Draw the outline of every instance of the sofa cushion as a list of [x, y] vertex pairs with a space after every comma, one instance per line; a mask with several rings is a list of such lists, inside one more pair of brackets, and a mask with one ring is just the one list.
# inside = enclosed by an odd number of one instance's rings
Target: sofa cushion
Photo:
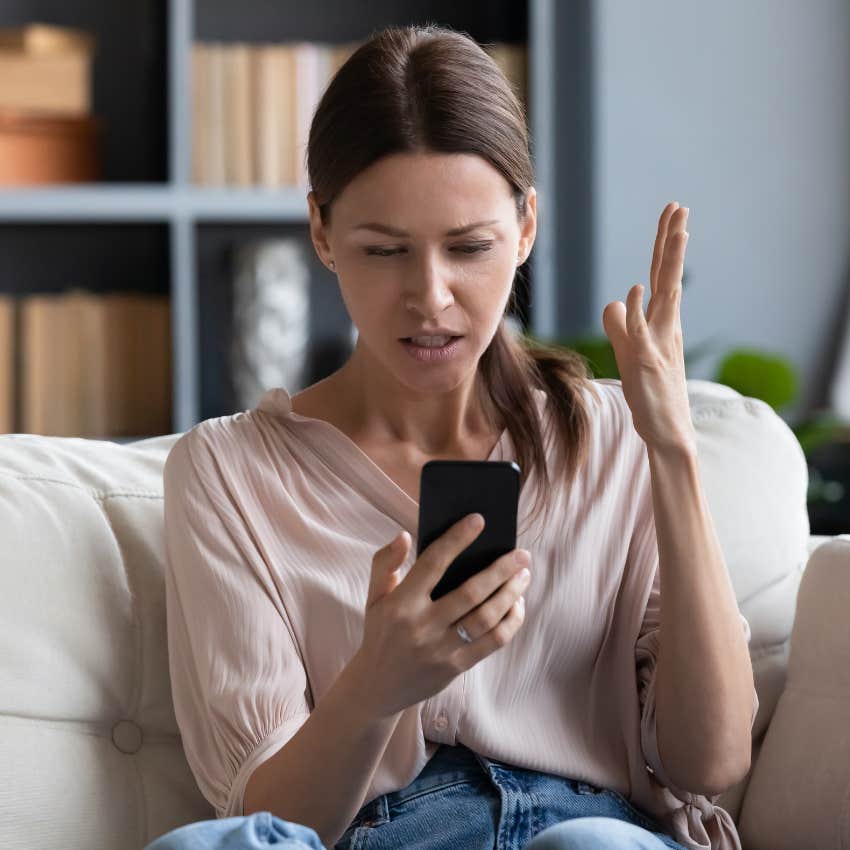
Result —
[[740, 818], [740, 833], [746, 850], [798, 850], [802, 848], [838, 849], [850, 845], [850, 652], [850, 534], [840, 535], [816, 549], [801, 580], [791, 639], [786, 686], [779, 699], [749, 783]]
[[157, 835], [186, 822], [215, 816], [197, 788], [185, 760], [171, 702], [167, 661], [164, 599], [161, 468], [179, 433], [123, 446], [109, 441], [19, 434], [0, 437], [0, 671], [0, 788], [4, 788], [6, 817], [0, 819], [0, 847], [20, 850], [79, 847], [95, 850], [140, 848]]

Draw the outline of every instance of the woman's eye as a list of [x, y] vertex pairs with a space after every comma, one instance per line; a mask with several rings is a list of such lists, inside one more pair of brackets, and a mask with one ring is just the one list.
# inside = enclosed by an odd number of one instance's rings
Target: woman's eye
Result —
[[[459, 246], [450, 250], [455, 250], [467, 254], [472, 254], [490, 250], [493, 243], [478, 243], [469, 245]], [[372, 256], [383, 256], [381, 257], [391, 256], [403, 252], [402, 248], [397, 250], [389, 249], [365, 248], [366, 254]]]
[[460, 246], [459, 250], [460, 250], [464, 253], [475, 253], [490, 250], [492, 243], [479, 243], [475, 245]]

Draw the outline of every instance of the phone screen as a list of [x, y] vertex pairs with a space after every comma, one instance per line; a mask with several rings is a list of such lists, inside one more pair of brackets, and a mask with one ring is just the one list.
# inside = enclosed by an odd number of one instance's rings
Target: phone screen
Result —
[[467, 514], [478, 512], [484, 517], [485, 526], [476, 539], [454, 559], [430, 594], [433, 601], [461, 585], [468, 578], [489, 566], [499, 557], [516, 548], [516, 535], [520, 474], [520, 467], [514, 461], [466, 461], [436, 460], [425, 463], [421, 471], [417, 557], [431, 543]]

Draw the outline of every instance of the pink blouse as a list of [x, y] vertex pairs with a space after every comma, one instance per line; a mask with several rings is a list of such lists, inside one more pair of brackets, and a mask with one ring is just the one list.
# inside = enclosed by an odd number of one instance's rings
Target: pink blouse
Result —
[[[414, 562], [419, 505], [341, 431], [328, 422], [294, 413], [287, 390], [275, 387], [264, 394], [256, 408], [203, 421], [178, 438], [164, 466], [167, 632], [173, 702], [187, 761], [201, 791], [220, 817], [241, 815], [246, 782], [254, 770], [288, 742], [360, 646], [372, 555], [404, 528], [413, 539], [401, 578]], [[410, 784], [441, 743], [463, 744], [488, 757], [614, 789], [657, 820], [674, 839], [693, 850], [741, 850], [732, 816], [709, 799], [671, 785], [656, 744], [654, 678], [660, 621], [660, 579], [647, 450], [634, 428], [620, 380], [596, 379], [587, 395], [593, 411], [589, 461], [572, 487], [554, 485], [550, 492], [557, 521], [526, 528], [534, 499], [533, 475], [520, 492], [517, 545], [531, 550], [532, 581], [526, 591], [526, 619], [513, 639], [428, 699], [404, 709], [362, 803]], [[557, 449], [543, 390], [534, 390], [551, 462]], [[488, 460], [515, 459], [510, 433], [505, 429]], [[742, 614], [742, 624], [748, 643], [751, 629]], [[759, 705], [754, 691], [752, 721]]]

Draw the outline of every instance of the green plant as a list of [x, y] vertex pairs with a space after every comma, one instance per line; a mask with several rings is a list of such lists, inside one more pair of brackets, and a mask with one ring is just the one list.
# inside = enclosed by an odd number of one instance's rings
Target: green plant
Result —
[[714, 381], [730, 386], [743, 395], [762, 399], [777, 411], [794, 400], [798, 391], [798, 379], [793, 365], [783, 357], [749, 348], [737, 348], [727, 353], [720, 363]]

